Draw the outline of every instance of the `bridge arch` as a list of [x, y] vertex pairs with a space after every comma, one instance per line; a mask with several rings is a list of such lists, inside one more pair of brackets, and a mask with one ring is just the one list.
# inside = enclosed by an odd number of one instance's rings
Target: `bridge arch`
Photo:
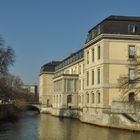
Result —
[[40, 105], [31, 104], [27, 104], [26, 107], [27, 110], [37, 111], [39, 114], [41, 109], [40, 106]]

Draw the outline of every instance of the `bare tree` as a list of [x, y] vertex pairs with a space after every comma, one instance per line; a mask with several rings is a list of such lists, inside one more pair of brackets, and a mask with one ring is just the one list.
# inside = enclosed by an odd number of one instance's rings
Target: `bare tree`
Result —
[[11, 47], [7, 46], [6, 45], [4, 40], [0, 35], [0, 96], [2, 96], [2, 98], [9, 98], [10, 93], [9, 91], [10, 89], [7, 84], [6, 80], [6, 76], [8, 72], [9, 68], [9, 66], [14, 64], [15, 60], [15, 53], [13, 49]]
[[14, 50], [10, 47], [9, 46], [7, 47], [1, 47], [0, 50], [0, 76], [2, 76], [8, 72], [8, 70], [9, 66], [14, 64], [15, 60], [15, 54]]
[[122, 101], [123, 101], [127, 100], [128, 96], [129, 93], [132, 92], [134, 93], [134, 96], [138, 95], [140, 92], [140, 57], [136, 56], [132, 59], [130, 59], [129, 58], [128, 63], [126, 66], [128, 69], [128, 74], [121, 76], [120, 77], [118, 80], [119, 85], [119, 89], [121, 93], [120, 97]]

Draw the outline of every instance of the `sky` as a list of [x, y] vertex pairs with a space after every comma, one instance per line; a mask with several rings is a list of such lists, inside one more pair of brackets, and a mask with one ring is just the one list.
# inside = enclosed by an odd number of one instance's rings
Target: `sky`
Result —
[[71, 53], [77, 51], [82, 48], [86, 39], [87, 33], [90, 29], [107, 17], [111, 15], [136, 16], [140, 16], [140, 0], [0, 0], [0, 34], [5, 40], [7, 45], [9, 45], [15, 50], [16, 56], [16, 61], [14, 66], [10, 67], [10, 72], [15, 75], [20, 77], [23, 80], [24, 84], [38, 84], [39, 78], [39, 74], [41, 66], [53, 60], [61, 60], [67, 57]]

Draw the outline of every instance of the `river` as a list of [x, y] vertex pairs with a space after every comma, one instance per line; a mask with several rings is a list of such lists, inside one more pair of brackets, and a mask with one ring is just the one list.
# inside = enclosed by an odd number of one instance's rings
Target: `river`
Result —
[[99, 127], [92, 125], [81, 123], [80, 121], [72, 119], [65, 119], [54, 117], [50, 115], [46, 114], [36, 114], [38, 113], [33, 111], [29, 111], [24, 113], [23, 113], [18, 121], [14, 121], [2, 122], [0, 124], [0, 140], [140, 140], [140, 133], [124, 131], [113, 129]]

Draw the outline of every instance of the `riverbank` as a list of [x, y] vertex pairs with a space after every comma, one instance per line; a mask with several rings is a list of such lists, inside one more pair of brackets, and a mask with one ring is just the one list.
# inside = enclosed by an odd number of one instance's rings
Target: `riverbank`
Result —
[[60, 117], [64, 117], [78, 119], [82, 122], [99, 126], [104, 127], [119, 129], [132, 131], [136, 131], [140, 132], [140, 123], [130, 117], [131, 116], [124, 113], [111, 112], [111, 110], [107, 110], [102, 108], [83, 108], [82, 110], [76, 109], [70, 109], [48, 108], [41, 108], [41, 113], [49, 113], [54, 116]]
[[0, 121], [1, 121], [5, 120], [10, 119], [14, 120], [18, 118], [19, 113], [15, 106], [12, 104], [0, 104]]

